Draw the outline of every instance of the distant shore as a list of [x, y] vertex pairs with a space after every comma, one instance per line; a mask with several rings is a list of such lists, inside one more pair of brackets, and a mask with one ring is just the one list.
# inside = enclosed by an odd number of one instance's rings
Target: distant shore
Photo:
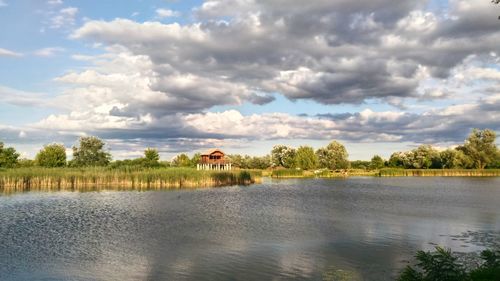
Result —
[[332, 171], [326, 170], [318, 170], [314, 171], [310, 170], [303, 170], [287, 169], [275, 170], [267, 174], [273, 178], [338, 178], [354, 176], [392, 177], [429, 177], [433, 176], [442, 177], [493, 177], [500, 176], [500, 169], [403, 169], [383, 168], [385, 169], [375, 170], [349, 169]]

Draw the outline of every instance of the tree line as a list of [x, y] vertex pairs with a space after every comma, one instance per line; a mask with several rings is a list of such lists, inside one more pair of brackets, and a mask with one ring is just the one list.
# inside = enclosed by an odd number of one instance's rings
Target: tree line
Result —
[[[469, 169], [500, 168], [500, 153], [495, 143], [496, 135], [494, 131], [487, 129], [482, 130], [474, 129], [462, 145], [440, 151], [430, 145], [422, 145], [410, 151], [393, 153], [387, 161], [375, 154], [370, 161], [349, 161], [347, 151], [344, 145], [337, 141], [333, 141], [326, 146], [316, 150], [312, 147], [306, 145], [295, 148], [284, 145], [275, 145], [269, 154], [261, 157], [235, 154], [227, 156], [235, 167], [246, 169], [259, 169], [280, 168], [309, 170], [320, 169], [337, 170], [350, 168], [354, 169], [377, 170], [385, 167], [413, 169]], [[152, 168], [159, 167], [196, 167], [201, 158], [201, 154], [197, 153], [190, 157], [186, 154], [179, 154], [170, 161], [160, 161], [160, 157], [157, 149], [151, 148], [145, 149], [143, 157], [113, 161], [110, 152], [106, 150], [104, 141], [94, 136], [81, 137], [77, 146], [72, 147], [72, 159], [68, 161], [66, 155], [66, 147], [61, 144], [49, 144], [43, 147], [37, 154], [34, 160], [20, 159], [20, 155], [13, 147], [7, 147], [0, 141], [0, 168], [9, 168], [34, 166], [49, 167], [67, 167], [110, 166], [111, 168], [130, 167]]]

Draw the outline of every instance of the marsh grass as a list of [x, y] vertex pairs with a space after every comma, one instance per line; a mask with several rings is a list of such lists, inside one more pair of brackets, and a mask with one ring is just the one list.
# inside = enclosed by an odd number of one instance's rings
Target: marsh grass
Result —
[[379, 170], [367, 170], [359, 169], [337, 170], [330, 171], [325, 169], [313, 171], [308, 171], [292, 169], [285, 169], [273, 170], [270, 175], [271, 177], [276, 178], [337, 178], [353, 176], [369, 176], [392, 177], [423, 177], [427, 176], [430, 177], [434, 176], [449, 177], [481, 177], [500, 176], [500, 169], [485, 169], [481, 170], [477, 169], [407, 169], [386, 168]]
[[399, 169], [387, 168], [385, 169], [381, 169], [378, 173], [378, 175], [383, 177], [412, 176], [428, 176], [457, 177], [481, 177], [500, 176], [500, 169], [443, 169]]
[[110, 190], [140, 190], [215, 187], [233, 185], [247, 185], [260, 180], [258, 172], [240, 171], [199, 171], [189, 168], [166, 168], [154, 169], [122, 168], [118, 169], [100, 168], [43, 168], [34, 167], [30, 168], [24, 168], [0, 170], [0, 192], [48, 191], [57, 190], [81, 191], [105, 189]]

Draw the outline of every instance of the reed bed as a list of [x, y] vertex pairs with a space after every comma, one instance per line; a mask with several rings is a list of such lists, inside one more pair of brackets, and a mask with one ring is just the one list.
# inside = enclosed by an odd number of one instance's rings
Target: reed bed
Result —
[[276, 178], [300, 178], [307, 177], [303, 170], [291, 169], [280, 169], [278, 170], [273, 170], [271, 174], [271, 177]]
[[71, 191], [110, 190], [150, 190], [192, 188], [215, 187], [234, 185], [248, 185], [260, 180], [258, 173], [245, 171], [198, 171], [194, 169], [186, 168], [137, 169], [78, 168], [20, 168], [18, 169], [0, 170], [0, 192], [8, 193], [13, 192], [38, 191], [60, 191], [64, 190]]
[[419, 176], [423, 177], [428, 176], [455, 177], [485, 177], [500, 176], [500, 169], [485, 169], [481, 170], [477, 169], [392, 169], [381, 169], [378, 174], [378, 176], [386, 177], [409, 176]]
[[434, 176], [449, 177], [485, 177], [500, 176], [500, 169], [486, 169], [482, 170], [476, 169], [404, 169], [384, 168], [386, 169], [376, 170], [350, 169], [346, 170], [335, 170], [331, 171], [325, 169], [313, 171], [308, 171], [292, 169], [287, 169], [273, 170], [270, 176], [274, 178], [338, 178], [354, 176], [369, 176], [392, 177], [419, 177], [430, 177]]

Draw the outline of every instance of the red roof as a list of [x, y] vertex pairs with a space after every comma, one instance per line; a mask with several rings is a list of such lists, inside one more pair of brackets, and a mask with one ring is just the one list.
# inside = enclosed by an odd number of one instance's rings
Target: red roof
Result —
[[217, 149], [211, 149], [209, 150], [208, 150], [201, 154], [202, 156], [205, 155], [210, 155], [218, 151], [219, 152], [223, 154], [225, 153], [221, 151], [223, 150]]

